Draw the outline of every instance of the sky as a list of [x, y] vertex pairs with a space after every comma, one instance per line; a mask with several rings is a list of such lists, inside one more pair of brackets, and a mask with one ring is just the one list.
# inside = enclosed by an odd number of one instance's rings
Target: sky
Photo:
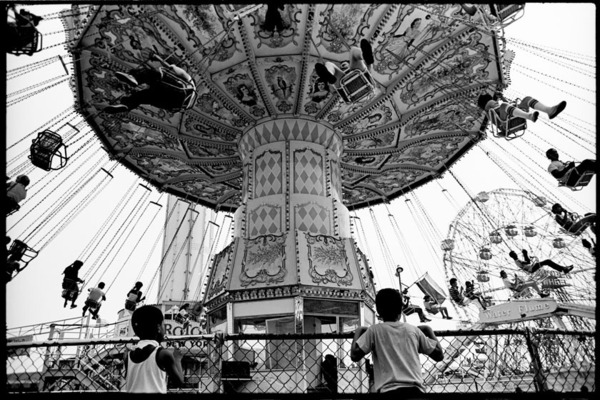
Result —
[[[161, 234], [165, 218], [150, 201], [165, 205], [167, 196], [138, 186], [143, 181], [108, 157], [81, 118], [61, 120], [74, 101], [62, 63], [51, 58], [60, 54], [68, 64], [70, 58], [63, 46], [63, 27], [55, 12], [65, 8], [65, 4], [29, 6], [30, 11], [46, 17], [38, 28], [44, 35], [44, 50], [32, 57], [7, 55], [7, 112], [6, 146], [7, 173], [27, 173], [31, 179], [28, 199], [21, 211], [7, 219], [7, 234], [13, 238], [28, 239], [28, 244], [42, 249], [36, 259], [6, 287], [6, 321], [9, 328], [77, 317], [82, 310], [63, 308], [61, 294], [62, 270], [76, 259], [86, 257], [82, 275], [89, 282], [106, 281], [108, 290], [101, 317], [108, 322], [115, 322], [127, 292], [137, 279], [145, 282], [149, 300], [157, 298], [156, 270], [160, 262]], [[567, 99], [568, 107], [556, 121], [569, 129], [559, 131], [544, 117], [529, 129], [523, 140], [504, 141], [490, 137], [470, 151], [440, 178], [387, 205], [351, 213], [356, 217], [354, 231], [360, 248], [367, 253], [375, 273], [377, 288], [399, 287], [394, 272], [397, 265], [404, 267], [402, 283], [410, 285], [426, 271], [443, 287], [447, 279], [439, 247], [458, 211], [477, 193], [502, 188], [531, 190], [553, 199], [581, 214], [596, 209], [596, 179], [579, 193], [559, 188], [545, 170], [548, 163], [543, 152], [553, 146], [568, 159], [596, 158], [595, 76], [595, 5], [591, 3], [528, 3], [523, 18], [506, 28], [507, 47], [516, 51], [507, 97], [533, 96], [550, 106]], [[28, 165], [28, 148], [35, 134], [51, 120], [67, 139], [70, 168], [49, 173]], [[429, 324], [435, 329], [453, 329], [458, 316], [447, 301], [454, 322], [436, 318]], [[225, 214], [211, 212], [208, 219], [224, 226]], [[223, 232], [213, 245], [219, 249], [228, 243], [228, 232]], [[423, 295], [412, 285], [410, 292], [418, 305]], [[400, 226], [402, 243], [398, 245], [392, 219]], [[66, 124], [67, 120], [80, 129], [78, 133]], [[127, 206], [119, 207], [121, 199], [127, 199]], [[122, 210], [112, 219], [111, 210]], [[579, 66], [572, 59], [594, 67]], [[407, 321], [417, 323], [416, 316], [410, 316]], [[50, 209], [57, 213], [46, 220]], [[111, 179], [100, 167], [110, 172]]]

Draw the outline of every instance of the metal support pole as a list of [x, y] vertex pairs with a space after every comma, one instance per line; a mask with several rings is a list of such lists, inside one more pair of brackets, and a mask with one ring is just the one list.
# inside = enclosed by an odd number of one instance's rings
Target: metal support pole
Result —
[[[49, 362], [51, 355], [50, 345], [48, 346], [45, 354], [39, 383], [38, 384], [38, 391], [41, 392], [45, 389], [45, 375], [49, 367]], [[55, 331], [55, 325], [51, 323], [50, 330], [48, 339], [50, 342], [53, 338]]]
[[533, 344], [531, 328], [527, 327], [525, 331], [525, 337], [527, 345], [528, 350], [530, 354], [532, 363], [534, 378], [534, 383], [537, 392], [544, 392], [548, 390], [546, 382], [542, 374], [542, 364], [540, 359], [538, 350], [537, 345]]

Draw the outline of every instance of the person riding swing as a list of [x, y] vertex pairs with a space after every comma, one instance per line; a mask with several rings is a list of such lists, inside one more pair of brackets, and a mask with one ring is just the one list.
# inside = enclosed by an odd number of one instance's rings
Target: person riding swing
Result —
[[146, 299], [142, 295], [142, 291], [140, 290], [144, 283], [137, 281], [134, 286], [127, 294], [127, 298], [125, 301], [125, 309], [132, 312], [136, 310], [137, 304]]

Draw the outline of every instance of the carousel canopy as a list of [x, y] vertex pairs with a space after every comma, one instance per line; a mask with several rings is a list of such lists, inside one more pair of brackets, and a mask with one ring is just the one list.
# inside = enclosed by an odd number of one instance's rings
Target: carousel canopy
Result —
[[[102, 141], [106, 150], [117, 160], [161, 190], [215, 209], [234, 211], [242, 202], [244, 164], [237, 147], [247, 131], [257, 124], [273, 119], [281, 121], [281, 140], [295, 129], [294, 122], [300, 119], [315, 121], [334, 131], [342, 139], [344, 147], [340, 171], [344, 203], [351, 211], [395, 198], [435, 178], [482, 139], [487, 119], [475, 103], [479, 94], [500, 92], [506, 85], [509, 65], [500, 31], [481, 21], [483, 12], [469, 17], [458, 4], [286, 4], [280, 11], [281, 23], [271, 27], [265, 21], [268, 5], [167, 5], [131, 3], [89, 7], [86, 13], [75, 12], [64, 17], [77, 72], [73, 84], [77, 105]], [[125, 113], [109, 114], [102, 110], [133, 90], [114, 75], [147, 65], [153, 53], [189, 72], [197, 87], [196, 97], [188, 109], [172, 111], [145, 105]], [[349, 48], [359, 45], [362, 38], [372, 44], [374, 62], [370, 72], [374, 82], [374, 91], [358, 102], [345, 102], [332, 86], [319, 81], [314, 64], [329, 61], [339, 64], [349, 59]], [[306, 141], [319, 132], [305, 132]], [[490, 6], [482, 6], [484, 14]]]

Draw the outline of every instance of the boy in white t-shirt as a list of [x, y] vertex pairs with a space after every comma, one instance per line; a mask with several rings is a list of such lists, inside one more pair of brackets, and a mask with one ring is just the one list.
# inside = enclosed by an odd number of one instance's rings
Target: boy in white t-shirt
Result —
[[379, 290], [376, 297], [376, 305], [377, 311], [383, 322], [369, 327], [362, 326], [356, 329], [351, 349], [351, 360], [356, 362], [362, 359], [366, 354], [373, 353], [374, 375], [374, 383], [372, 392], [391, 393], [402, 395], [418, 395], [424, 392], [423, 379], [421, 373], [422, 366], [420, 361], [419, 354], [425, 354], [438, 362], [443, 360], [443, 350], [432, 329], [426, 325], [416, 326], [399, 321], [402, 311], [402, 296], [398, 290], [390, 288]]

